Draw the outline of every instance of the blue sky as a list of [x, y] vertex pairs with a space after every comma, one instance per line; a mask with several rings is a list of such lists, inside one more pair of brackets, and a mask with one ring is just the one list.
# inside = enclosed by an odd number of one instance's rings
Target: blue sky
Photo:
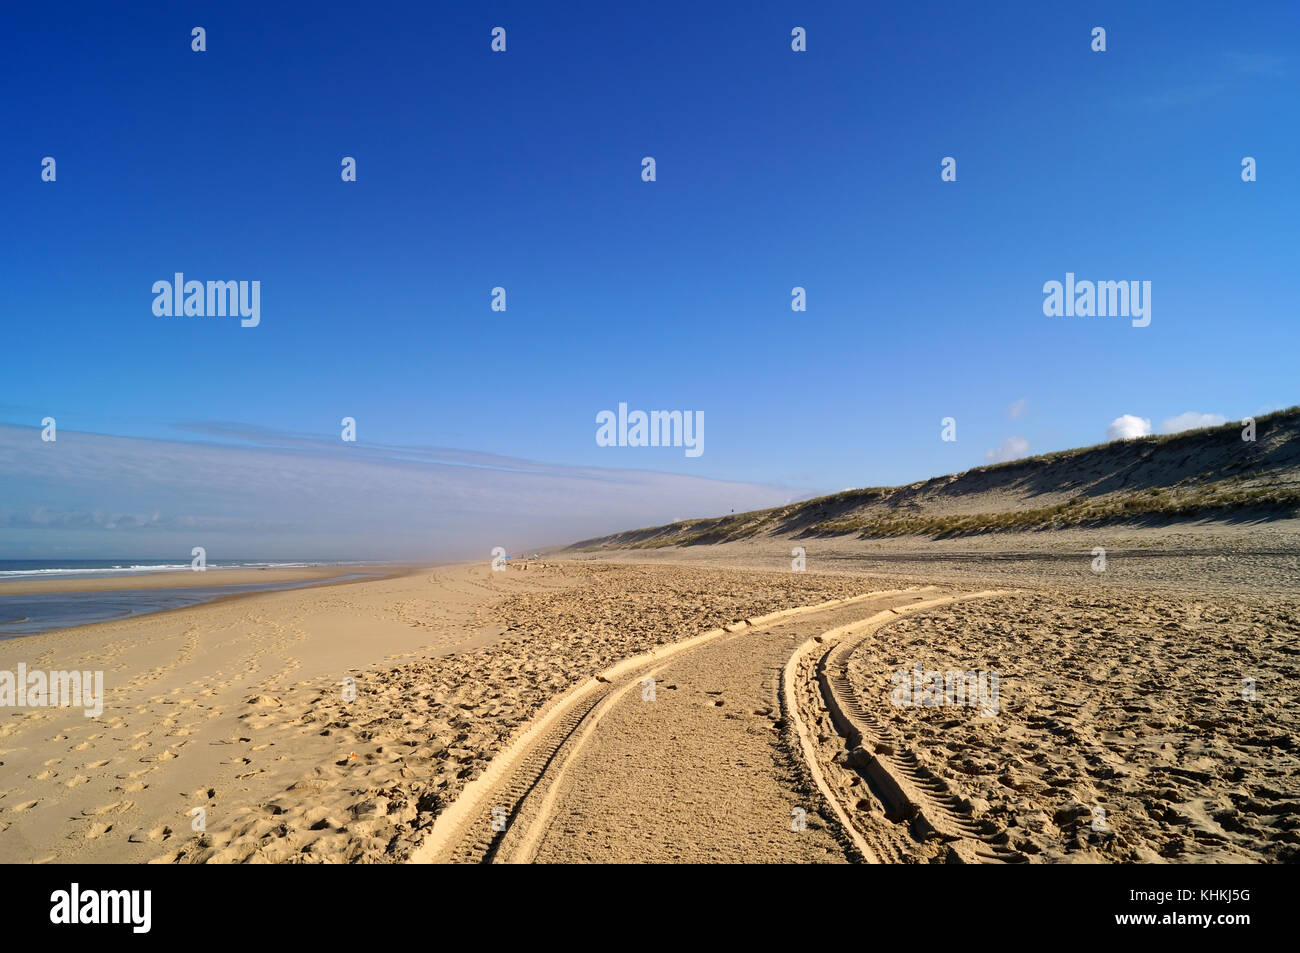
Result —
[[[864, 4], [822, 2], [719, 4], [497, 3], [279, 7], [256, 4], [10, 5], [0, 19], [3, 96], [0, 423], [34, 429], [47, 414], [59, 422], [56, 446], [15, 429], [0, 462], [0, 556], [59, 551], [126, 553], [185, 541], [72, 518], [92, 511], [189, 520], [198, 504], [179, 484], [145, 484], [149, 453], [172, 460], [177, 449], [319, 454], [307, 474], [353, 466], [339, 454], [429, 446], [546, 465], [558, 482], [539, 497], [516, 496], [521, 538], [558, 531], [561, 515], [594, 532], [856, 486], [903, 483], [1008, 456], [1100, 442], [1124, 414], [1162, 424], [1187, 412], [1235, 418], [1295, 403], [1300, 42], [1297, 4]], [[1153, 320], [1044, 317], [1042, 285], [1069, 272], [1093, 280], [1150, 280]], [[180, 271], [193, 280], [260, 280], [262, 322], [153, 315], [151, 285]], [[706, 449], [597, 447], [595, 415], [624, 401], [634, 408], [703, 411]], [[136, 440], [94, 444], [121, 465], [98, 482], [53, 480], [42, 451], [60, 452], [80, 434]], [[318, 547], [323, 512], [306, 511], [262, 540], [249, 528], [243, 556]], [[594, 520], [582, 475], [598, 471], [623, 492]], [[70, 515], [67, 529], [31, 521], [34, 506]], [[357, 418], [358, 445], [336, 442], [342, 416]], [[244, 499], [240, 516], [262, 526], [272, 515]], [[528, 524], [532, 503], [545, 497], [551, 522]], [[1258, 182], [1241, 182], [1242, 156], [1257, 158]], [[357, 182], [340, 181], [341, 157], [357, 158]], [[957, 158], [957, 182], [940, 182], [942, 157]], [[807, 288], [808, 311], [790, 311], [793, 286]], [[506, 287], [508, 311], [490, 311], [492, 287]], [[207, 29], [207, 52], [190, 50], [191, 27]], [[657, 182], [641, 181], [641, 157], [656, 157]], [[789, 48], [794, 26], [807, 28], [807, 53]], [[489, 50], [494, 26], [507, 29], [507, 52]], [[1107, 52], [1090, 50], [1092, 27], [1107, 29]], [[957, 441], [939, 440], [944, 416], [957, 418]], [[57, 159], [57, 181], [41, 182], [42, 157]], [[663, 495], [643, 495], [647, 470]]]

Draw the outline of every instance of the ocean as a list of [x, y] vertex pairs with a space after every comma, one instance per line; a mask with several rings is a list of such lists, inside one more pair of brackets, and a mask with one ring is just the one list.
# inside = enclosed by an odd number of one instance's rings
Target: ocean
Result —
[[[6, 560], [0, 559], [0, 580], [65, 576], [108, 576], [138, 572], [178, 571], [191, 569], [191, 563], [159, 559], [60, 559]], [[340, 561], [328, 562], [208, 561], [207, 565], [212, 568], [301, 568], [336, 565], [356, 565], [357, 563]]]
[[[126, 589], [82, 592], [32, 593], [0, 593], [0, 640], [64, 628], [137, 616], [165, 610], [191, 606], [229, 595], [297, 588], [364, 577], [367, 573], [349, 573], [325, 579], [242, 584]], [[87, 578], [167, 571], [191, 571], [190, 564], [158, 560], [0, 560], [0, 581], [52, 578]], [[344, 563], [247, 561], [241, 562], [208, 563], [208, 568], [306, 568], [339, 565]]]

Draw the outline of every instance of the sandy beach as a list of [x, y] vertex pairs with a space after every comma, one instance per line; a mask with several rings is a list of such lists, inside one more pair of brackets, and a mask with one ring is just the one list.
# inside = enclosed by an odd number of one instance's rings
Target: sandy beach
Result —
[[[1177, 540], [1131, 539], [1099, 579], [1083, 546], [1073, 555], [1014, 539], [970, 562], [957, 551], [884, 551], [852, 541], [809, 550], [809, 571], [792, 573], [787, 553], [764, 541], [701, 550], [532, 559], [495, 573], [487, 563], [402, 571], [388, 578], [245, 596], [170, 612], [0, 642], [0, 669], [103, 670], [106, 702], [98, 719], [71, 708], [9, 709], [0, 725], [0, 860], [12, 862], [331, 862], [476, 861], [1279, 862], [1295, 855], [1300, 784], [1295, 697], [1300, 604], [1294, 585], [1297, 552], [1284, 533], [1247, 560], [1248, 539], [1230, 531]], [[892, 705], [890, 675], [912, 669], [998, 672], [999, 713], [990, 719], [971, 707]]]
[[[106, 696], [103, 716], [87, 719], [80, 709], [45, 707], [7, 710], [1, 728], [0, 858], [10, 861], [142, 861], [157, 855], [163, 843], [191, 830], [190, 810], [203, 807], [217, 824], [224, 803], [258, 804], [279, 791], [301, 766], [329, 756], [335, 746], [291, 731], [286, 722], [269, 731], [264, 713], [279, 708], [278, 694], [302, 692], [307, 684], [337, 687], [344, 678], [412, 654], [454, 651], [499, 634], [479, 611], [490, 584], [467, 573], [438, 572], [231, 598], [195, 607], [0, 642], [0, 669], [103, 670]], [[58, 586], [123, 585], [123, 579], [57, 582]], [[218, 581], [267, 573], [209, 572], [203, 576]], [[285, 574], [301, 579], [324, 575], [324, 571], [288, 570]], [[509, 591], [514, 580], [496, 579], [501, 590]]]

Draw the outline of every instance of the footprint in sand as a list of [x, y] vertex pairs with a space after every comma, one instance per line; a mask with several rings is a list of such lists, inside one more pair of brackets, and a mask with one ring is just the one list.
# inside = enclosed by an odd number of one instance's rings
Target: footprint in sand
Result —
[[90, 817], [99, 816], [111, 812], [123, 813], [135, 806], [133, 801], [120, 801], [94, 808], [85, 809], [81, 811], [82, 816]]

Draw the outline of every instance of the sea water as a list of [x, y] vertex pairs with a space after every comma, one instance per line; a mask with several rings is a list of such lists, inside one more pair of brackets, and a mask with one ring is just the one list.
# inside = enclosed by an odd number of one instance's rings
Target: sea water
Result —
[[[325, 579], [228, 585], [189, 586], [74, 592], [0, 594], [0, 640], [75, 626], [127, 618], [165, 610], [188, 607], [232, 595], [306, 587], [364, 577], [371, 574], [353, 573]], [[175, 565], [117, 560], [19, 561], [0, 561], [0, 580], [44, 578], [90, 577], [172, 569], [190, 571], [189, 564]], [[301, 568], [319, 564], [297, 563], [240, 563], [241, 568]]]

